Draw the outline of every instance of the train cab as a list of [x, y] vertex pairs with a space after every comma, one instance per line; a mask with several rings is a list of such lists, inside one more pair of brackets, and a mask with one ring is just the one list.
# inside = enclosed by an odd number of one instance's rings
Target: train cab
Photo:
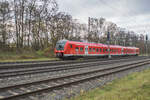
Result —
[[56, 43], [55, 52], [56, 57], [61, 58], [63, 58], [65, 49], [65, 46], [67, 42], [67, 40], [61, 40]]

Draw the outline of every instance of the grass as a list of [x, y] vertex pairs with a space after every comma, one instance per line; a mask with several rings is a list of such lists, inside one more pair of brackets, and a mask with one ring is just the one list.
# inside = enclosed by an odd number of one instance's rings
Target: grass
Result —
[[0, 62], [16, 62], [29, 61], [40, 61], [53, 60], [59, 60], [56, 58], [37, 58], [35, 59], [9, 59], [5, 60], [7, 59], [3, 60], [0, 60]]
[[81, 92], [80, 96], [70, 99], [73, 100], [150, 100], [150, 69], [140, 72], [136, 72], [121, 79], [117, 79], [110, 83], [100, 88], [97, 88], [88, 92]]
[[0, 51], [0, 62], [12, 62], [16, 61], [14, 62], [19, 61], [36, 61], [51, 60], [59, 60], [53, 56], [51, 56], [51, 54], [47, 52], [39, 51], [36, 52], [30, 51], [15, 52], [14, 51], [12, 52], [8, 51], [10, 52], [4, 52]]

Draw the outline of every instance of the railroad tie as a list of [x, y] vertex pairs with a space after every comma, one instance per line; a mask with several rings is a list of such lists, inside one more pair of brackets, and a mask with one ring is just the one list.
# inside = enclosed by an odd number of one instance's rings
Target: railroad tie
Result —
[[20, 94], [11, 90], [8, 90], [8, 92], [14, 95], [17, 95]]
[[33, 96], [29, 96], [30, 99], [34, 100], [38, 99]]
[[5, 96], [0, 96], [0, 99], [3, 99], [4, 97]]
[[23, 90], [27, 92], [31, 92], [32, 91], [27, 89], [27, 88], [23, 88], [23, 87], [19, 89]]
[[39, 88], [39, 90], [43, 88], [37, 87], [38, 90]]
[[42, 86], [51, 87], [50, 85], [44, 84], [42, 84], [44, 85]]

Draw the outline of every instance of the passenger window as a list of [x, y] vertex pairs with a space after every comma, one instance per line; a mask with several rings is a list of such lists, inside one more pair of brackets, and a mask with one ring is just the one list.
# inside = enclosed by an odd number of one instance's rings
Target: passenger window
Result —
[[[112, 49], [110, 49], [110, 52], [112, 52]], [[109, 52], [109, 49], [106, 50]]]
[[70, 48], [72, 48], [72, 45], [70, 43]]
[[101, 48], [99, 50], [101, 53]]
[[79, 50], [78, 46], [77, 48], [76, 46], [76, 52], [80, 51]]
[[103, 49], [103, 52], [105, 52], [105, 49]]
[[82, 46], [80, 49], [81, 53], [83, 50]]
[[92, 48], [89, 48], [89, 51], [92, 52]]
[[95, 52], [95, 48], [93, 48], [93, 52]]
[[98, 52], [98, 48], [97, 47], [96, 52]]
[[106, 53], [108, 50], [109, 49], [106, 49]]

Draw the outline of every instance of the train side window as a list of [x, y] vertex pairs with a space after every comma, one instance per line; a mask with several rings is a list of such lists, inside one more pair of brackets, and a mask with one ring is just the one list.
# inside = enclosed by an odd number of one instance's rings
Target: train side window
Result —
[[77, 46], [75, 50], [77, 51], [75, 52], [79, 51], [79, 49]]
[[100, 47], [99, 52], [102, 52], [101, 48]]
[[72, 45], [70, 43], [70, 48], [72, 48]]
[[95, 48], [93, 48], [93, 52], [95, 52]]
[[108, 52], [108, 49], [106, 49], [106, 52]]
[[112, 49], [112, 52], [114, 52], [114, 49]]
[[[112, 52], [112, 49], [110, 49], [110, 52]], [[109, 49], [106, 50], [109, 52]]]
[[105, 49], [103, 47], [103, 52], [105, 52]]
[[92, 52], [92, 48], [89, 48], [89, 51]]
[[83, 48], [81, 47], [80, 46], [80, 51], [83, 52]]
[[96, 52], [98, 52], [99, 51], [97, 47]]

